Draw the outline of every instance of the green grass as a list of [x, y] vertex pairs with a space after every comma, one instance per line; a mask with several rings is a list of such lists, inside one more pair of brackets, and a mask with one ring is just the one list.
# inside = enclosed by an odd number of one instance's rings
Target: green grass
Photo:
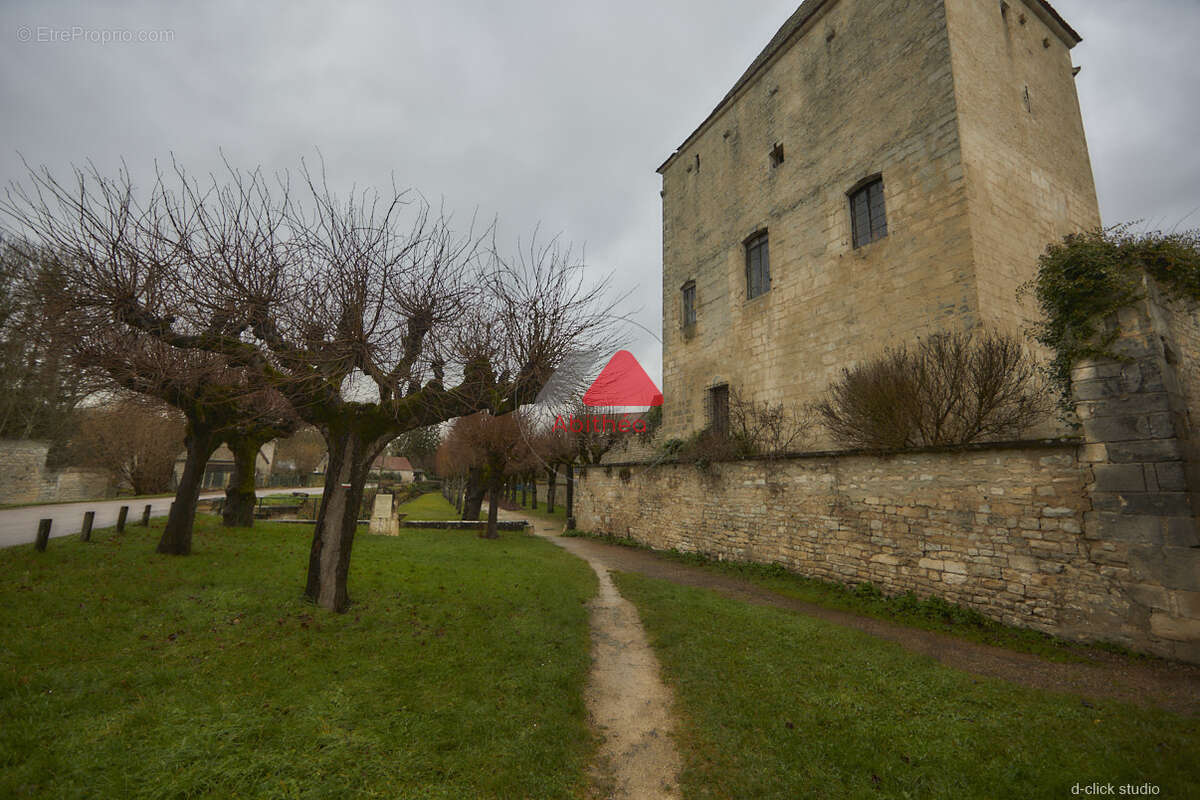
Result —
[[438, 492], [425, 494], [398, 507], [398, 512], [407, 515], [405, 520], [435, 521], [452, 520], [460, 519], [461, 516], [450, 503], [445, 500]]
[[680, 779], [685, 798], [1070, 798], [1075, 783], [1156, 784], [1165, 798], [1200, 797], [1200, 720], [1114, 703], [1085, 704], [1079, 698], [1033, 690], [956, 671], [866, 634], [794, 613], [729, 600], [714, 593], [631, 574], [614, 575], [621, 593], [636, 604], [675, 697], [682, 728], [678, 733], [684, 768]]
[[[538, 507], [535, 511], [527, 506], [520, 506], [520, 494], [518, 494], [518, 505], [520, 512], [540, 519], [559, 523], [565, 526], [566, 520], [566, 490], [561, 481], [557, 489], [555, 511], [551, 513], [546, 511], [546, 499], [547, 485], [538, 483]], [[528, 493], [526, 497], [528, 503]]]
[[573, 530], [565, 532], [565, 536], [590, 538], [607, 543], [653, 552], [662, 557], [719, 574], [741, 579], [782, 595], [824, 607], [882, 619], [1007, 649], [1034, 654], [1049, 660], [1064, 662], [1085, 662], [1093, 659], [1098, 650], [1136, 660], [1154, 658], [1114, 644], [1087, 644], [1065, 640], [1042, 632], [1009, 626], [986, 617], [977, 611], [933, 597], [921, 599], [912, 594], [886, 595], [871, 583], [843, 584], [802, 576], [778, 564], [715, 560], [702, 554], [681, 552], [677, 550], [653, 550], [629, 538], [598, 535]]
[[194, 555], [184, 558], [154, 555], [159, 527], [96, 531], [92, 545], [71, 537], [54, 539], [43, 555], [26, 546], [0, 550], [0, 797], [565, 798], [582, 794], [593, 747], [582, 697], [590, 659], [586, 602], [596, 588], [587, 565], [542, 540], [513, 532], [488, 542], [471, 533], [406, 530], [400, 537], [357, 536], [349, 588], [354, 602], [348, 614], [332, 615], [300, 600], [311, 528], [258, 522], [252, 530], [231, 530], [203, 517], [198, 521]]

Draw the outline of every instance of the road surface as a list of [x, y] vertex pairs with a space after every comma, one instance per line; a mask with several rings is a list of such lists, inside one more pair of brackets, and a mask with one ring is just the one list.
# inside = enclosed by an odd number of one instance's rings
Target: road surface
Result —
[[[167, 515], [173, 497], [105, 500], [47, 505], [28, 506], [0, 511], [0, 547], [4, 547], [35, 542], [39, 519], [52, 518], [51, 538], [79, 533], [85, 512], [95, 511], [94, 529], [115, 526], [120, 507], [127, 504], [130, 508], [126, 524], [139, 522], [145, 506], [151, 504], [151, 515], [158, 517]], [[297, 492], [320, 495], [324, 489], [320, 487], [305, 488], [267, 488], [256, 491], [259, 496]], [[222, 497], [225, 492], [210, 492], [201, 494], [201, 499]]]

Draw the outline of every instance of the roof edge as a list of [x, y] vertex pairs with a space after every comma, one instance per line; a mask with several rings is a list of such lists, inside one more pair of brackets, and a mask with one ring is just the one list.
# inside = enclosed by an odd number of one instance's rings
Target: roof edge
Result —
[[[759, 54], [730, 90], [700, 124], [668, 157], [655, 171], [662, 175], [665, 170], [753, 80], [756, 76], [773, 62], [776, 56], [782, 53], [809, 30], [822, 11], [834, 4], [838, 0], [804, 0], [790, 18], [786, 21], [768, 44]], [[1046, 0], [1021, 0], [1071, 49], [1083, 39]]]
[[660, 175], [672, 161], [752, 82], [753, 78], [773, 62], [776, 56], [787, 50], [790, 45], [804, 34], [818, 17], [820, 12], [839, 0], [804, 0], [793, 14], [784, 22], [768, 44], [755, 58], [729, 91], [693, 132], [686, 138], [656, 170]]
[[1070, 26], [1066, 21], [1053, 7], [1048, 0], [1024, 0], [1024, 2], [1066, 45], [1068, 49], [1072, 49], [1083, 40], [1081, 35]]

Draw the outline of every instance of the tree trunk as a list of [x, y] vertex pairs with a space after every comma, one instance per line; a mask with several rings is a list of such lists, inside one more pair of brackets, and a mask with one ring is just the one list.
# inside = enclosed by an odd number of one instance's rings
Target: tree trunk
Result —
[[370, 463], [387, 443], [388, 439], [369, 439], [352, 430], [332, 430], [325, 433], [329, 456], [322, 502], [317, 519], [311, 548], [305, 596], [322, 608], [341, 613], [349, 606], [348, 577], [350, 558], [361, 504]]
[[527, 506], [527, 485], [524, 479], [522, 477], [520, 485], [520, 506], [523, 508]]
[[499, 538], [497, 523], [498, 519], [498, 510], [501, 493], [501, 488], [498, 486], [494, 486], [488, 491], [489, 508], [487, 522], [487, 526], [481, 537], [487, 539], [495, 539]]
[[190, 555], [195, 514], [206, 465], [210, 457], [220, 443], [220, 439], [211, 429], [189, 422], [185, 439], [187, 454], [185, 464], [165, 528], [156, 549], [160, 554]]
[[555, 467], [549, 467], [546, 469], [547, 483], [548, 481], [546, 496], [546, 509], [549, 513], [553, 513], [556, 497], [557, 483], [556, 479], [557, 475]]
[[530, 508], [533, 510], [538, 510], [537, 485], [537, 472], [531, 472], [528, 478], [531, 492], [530, 496], [531, 502]]
[[574, 471], [573, 464], [567, 464], [566, 469], [566, 514], [568, 521], [569, 526], [574, 515]]
[[252, 527], [256, 502], [256, 463], [259, 450], [266, 440], [259, 437], [245, 436], [227, 436], [226, 441], [234, 456], [234, 469], [230, 483], [226, 490], [226, 498], [222, 514], [224, 527]]
[[465, 492], [465, 498], [462, 519], [475, 521], [479, 519], [485, 494], [485, 488], [482, 483], [481, 476], [479, 468], [472, 468], [469, 470]]

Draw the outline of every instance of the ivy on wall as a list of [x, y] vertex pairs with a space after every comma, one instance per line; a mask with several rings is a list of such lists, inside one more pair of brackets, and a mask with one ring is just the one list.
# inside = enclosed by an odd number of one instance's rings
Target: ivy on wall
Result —
[[1066, 401], [1070, 395], [1072, 369], [1080, 360], [1092, 358], [1120, 358], [1110, 348], [1120, 335], [1119, 324], [1107, 324], [1121, 308], [1129, 307], [1144, 296], [1142, 278], [1145, 273], [1154, 278], [1170, 298], [1200, 301], [1200, 232], [1165, 233], [1132, 231], [1127, 224], [1066, 236], [1062, 242], [1051, 244], [1039, 259], [1037, 278], [1022, 287], [1022, 293], [1032, 293], [1040, 306], [1043, 319], [1033, 327], [1033, 337], [1056, 354], [1049, 365], [1050, 376]]

